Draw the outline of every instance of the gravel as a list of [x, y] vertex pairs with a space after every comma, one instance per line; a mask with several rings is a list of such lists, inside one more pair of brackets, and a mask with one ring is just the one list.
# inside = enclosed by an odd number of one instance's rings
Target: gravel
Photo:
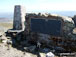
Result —
[[25, 52], [25, 55], [24, 52], [21, 51], [16, 49], [17, 48], [14, 48], [10, 46], [10, 49], [8, 51], [8, 46], [5, 44], [0, 44], [0, 57], [36, 57], [38, 56], [31, 53]]

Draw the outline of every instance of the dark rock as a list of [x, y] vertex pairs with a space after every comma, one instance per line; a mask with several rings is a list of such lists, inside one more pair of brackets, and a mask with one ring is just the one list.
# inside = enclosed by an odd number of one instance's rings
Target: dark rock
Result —
[[36, 48], [36, 46], [30, 46], [28, 47], [24, 47], [24, 50], [30, 52], [34, 52]]
[[50, 49], [49, 48], [45, 48], [44, 47], [43, 52], [45, 52], [45, 53], [50, 51]]

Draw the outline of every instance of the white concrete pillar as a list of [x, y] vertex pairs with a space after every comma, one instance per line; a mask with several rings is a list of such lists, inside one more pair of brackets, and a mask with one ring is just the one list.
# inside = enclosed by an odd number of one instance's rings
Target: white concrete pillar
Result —
[[16, 5], [14, 9], [14, 15], [13, 28], [15, 30], [24, 30], [25, 28], [24, 21], [25, 23], [25, 7], [24, 7], [20, 5]]

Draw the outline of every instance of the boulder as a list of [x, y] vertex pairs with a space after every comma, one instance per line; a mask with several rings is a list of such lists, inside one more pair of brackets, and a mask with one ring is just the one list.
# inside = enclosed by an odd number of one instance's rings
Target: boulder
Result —
[[0, 36], [1, 38], [3, 34], [0, 32]]
[[46, 57], [46, 54], [44, 53], [39, 53], [40, 55], [40, 57]]
[[44, 47], [43, 52], [45, 52], [45, 53], [50, 51], [50, 49], [49, 48], [45, 48]]
[[24, 49], [29, 52], [34, 52], [36, 48], [36, 46], [28, 46], [30, 47], [25, 47]]
[[52, 52], [48, 52], [46, 55], [46, 57], [55, 57], [55, 56]]
[[[72, 20], [72, 18], [69, 17], [66, 17], [66, 16], [60, 16], [60, 15], [56, 15], [56, 14], [41, 14], [40, 12], [38, 15], [36, 14], [36, 16], [32, 16], [34, 19], [37, 19], [38, 18], [39, 20], [44, 20], [46, 23], [43, 23], [46, 24], [48, 20], [49, 22], [54, 22], [50, 20], [56, 20], [57, 24], [59, 24], [57, 21], [59, 21], [61, 25], [61, 27], [59, 26], [58, 28], [55, 29], [54, 31], [60, 27], [60, 30], [56, 32], [59, 32], [59, 34], [51, 31], [51, 34], [53, 34], [53, 35], [46, 34], [48, 33], [48, 30], [45, 28], [46, 30], [44, 33], [43, 29], [42, 30], [40, 30], [41, 29], [40, 27], [42, 27], [42, 26], [39, 25], [40, 26], [39, 28], [38, 31], [34, 27], [36, 27], [35, 24], [33, 28], [31, 28], [30, 26], [28, 26], [31, 31], [34, 28], [36, 31], [32, 31], [32, 32], [37, 32], [38, 35], [38, 38], [39, 38], [38, 40], [40, 39], [41, 42], [44, 42], [48, 44], [50, 41], [47, 39], [50, 38], [51, 36], [56, 36], [57, 35], [57, 36], [64, 36], [64, 38], [68, 39], [69, 38], [71, 39], [74, 38], [74, 35], [72, 34], [73, 29], [75, 28], [75, 24], [74, 21]], [[48, 25], [46, 26], [42, 24], [43, 25], [43, 27], [51, 28], [50, 27], [48, 27]], [[31, 20], [31, 17], [29, 16], [28, 17], [30, 17]], [[35, 23], [37, 22], [35, 21]], [[56, 34], [56, 35], [54, 35], [54, 34]], [[40, 21], [43, 22], [43, 21]], [[46, 15], [48, 15], [46, 16]], [[28, 23], [26, 22], [28, 24]], [[39, 23], [39, 24], [41, 24]], [[50, 24], [48, 23], [50, 25]], [[52, 29], [52, 30], [54, 30]], [[37, 38], [35, 37], [37, 39]], [[39, 18], [40, 18], [40, 19]], [[46, 21], [45, 21], [46, 20]], [[34, 22], [33, 23], [34, 23]], [[30, 23], [31, 24], [31, 23]], [[54, 27], [55, 28], [55, 27]], [[42, 41], [43, 40], [43, 41]]]
[[74, 28], [72, 32], [74, 34], [76, 34], [76, 28]]

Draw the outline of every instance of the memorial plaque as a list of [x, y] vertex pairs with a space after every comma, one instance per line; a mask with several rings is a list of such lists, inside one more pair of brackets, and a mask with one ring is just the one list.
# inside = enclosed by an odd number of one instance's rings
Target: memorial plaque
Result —
[[61, 34], [61, 21], [59, 20], [48, 19], [36, 18], [31, 18], [31, 23], [30, 28], [31, 26], [31, 32], [36, 32], [45, 34], [49, 34], [55, 36], [60, 36]]

